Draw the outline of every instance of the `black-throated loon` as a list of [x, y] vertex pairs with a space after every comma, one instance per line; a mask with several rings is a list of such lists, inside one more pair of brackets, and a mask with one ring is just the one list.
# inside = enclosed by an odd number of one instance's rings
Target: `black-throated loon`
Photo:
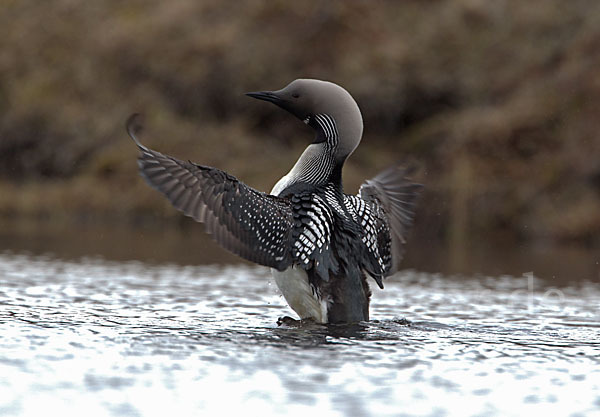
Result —
[[225, 248], [247, 260], [272, 268], [276, 283], [291, 308], [303, 319], [312, 319], [319, 323], [343, 323], [369, 320], [369, 304], [371, 293], [366, 276], [371, 276], [382, 289], [382, 279], [396, 272], [403, 255], [403, 246], [407, 232], [412, 223], [415, 201], [421, 186], [406, 179], [407, 170], [396, 167], [388, 169], [362, 185], [357, 196], [345, 194], [342, 187], [342, 168], [345, 161], [361, 142], [363, 128], [362, 115], [355, 101], [347, 91], [334, 83], [311, 79], [297, 79], [281, 90], [247, 93], [251, 97], [271, 102], [293, 114], [316, 131], [316, 135], [289, 173], [279, 180], [270, 194], [259, 192], [219, 169], [179, 160], [152, 150], [141, 144], [135, 135], [139, 127], [134, 114], [127, 122], [127, 130], [141, 151], [138, 161], [141, 174], [150, 185], [165, 195], [175, 208], [205, 225], [216, 241]]

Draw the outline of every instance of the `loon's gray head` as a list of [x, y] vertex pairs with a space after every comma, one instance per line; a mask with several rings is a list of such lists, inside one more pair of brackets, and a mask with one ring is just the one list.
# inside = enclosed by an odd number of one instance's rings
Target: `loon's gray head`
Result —
[[363, 127], [362, 115], [356, 102], [346, 90], [338, 85], [330, 82], [313, 79], [296, 79], [282, 89], [275, 91], [267, 91], [247, 93], [251, 97], [271, 102], [288, 111], [316, 130], [315, 143], [335, 142], [335, 156], [338, 160], [347, 158], [358, 146], [362, 137]]

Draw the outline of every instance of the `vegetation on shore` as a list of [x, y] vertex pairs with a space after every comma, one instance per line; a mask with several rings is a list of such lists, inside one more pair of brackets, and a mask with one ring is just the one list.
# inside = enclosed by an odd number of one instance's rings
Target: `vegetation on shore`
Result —
[[600, 3], [591, 0], [530, 2], [473, 0], [304, 2], [270, 1], [98, 1], [94, 2], [9, 0], [0, 10], [0, 147], [0, 219], [27, 217], [69, 222], [133, 222], [158, 217], [177, 219], [179, 215], [141, 181], [136, 173], [136, 150], [125, 134], [124, 123], [128, 115], [136, 111], [145, 114], [147, 144], [163, 152], [226, 170], [258, 189], [267, 190], [288, 170], [311, 137], [306, 128], [279, 110], [243, 97], [245, 91], [279, 88], [298, 77], [324, 78], [345, 86], [358, 101], [365, 119], [365, 139], [346, 167], [346, 188], [354, 191], [361, 182], [397, 160], [416, 162], [422, 167], [416, 179], [427, 185], [417, 217], [419, 232], [428, 238], [441, 237], [454, 244], [498, 233], [520, 240], [600, 244]]

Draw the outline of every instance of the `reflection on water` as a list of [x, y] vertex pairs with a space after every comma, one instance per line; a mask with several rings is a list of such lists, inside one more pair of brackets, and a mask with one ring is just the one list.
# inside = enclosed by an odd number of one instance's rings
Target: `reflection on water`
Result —
[[48, 414], [66, 416], [257, 415], [305, 415], [318, 409], [325, 415], [378, 416], [560, 415], [589, 416], [600, 411], [600, 287], [591, 281], [553, 289], [532, 276], [468, 279], [455, 279], [435, 274], [404, 271], [389, 280], [383, 292], [375, 288], [371, 314], [374, 321], [350, 326], [276, 326], [278, 316], [292, 315], [264, 268], [241, 266], [187, 266], [108, 261], [90, 258], [72, 261], [5, 253], [0, 260], [0, 416], [35, 416]]
[[[121, 261], [138, 260], [153, 263], [176, 263], [182, 265], [217, 264], [238, 264], [244, 261], [219, 247], [204, 231], [204, 226], [182, 217], [183, 227], [179, 228], [171, 223], [164, 224], [159, 221], [151, 226], [137, 228], [96, 226], [76, 227], [44, 223], [18, 222], [10, 224], [0, 223], [0, 251], [9, 250], [34, 254], [51, 254], [62, 259], [75, 259], [92, 254], [101, 256], [106, 259]], [[590, 280], [600, 283], [600, 248], [593, 250], [570, 246], [554, 247], [500, 245], [496, 242], [474, 242], [462, 250], [448, 248], [438, 243], [419, 240], [420, 234], [415, 230], [409, 241], [406, 256], [402, 264], [404, 268], [455, 275], [509, 275], [520, 276], [524, 273], [531, 272], [547, 281], [549, 285], [569, 285], [575, 282]]]

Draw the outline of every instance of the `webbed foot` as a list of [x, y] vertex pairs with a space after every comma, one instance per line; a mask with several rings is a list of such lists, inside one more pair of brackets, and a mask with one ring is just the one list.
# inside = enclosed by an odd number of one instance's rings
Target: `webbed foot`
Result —
[[314, 320], [312, 318], [300, 319], [300, 320], [292, 318], [288, 316], [285, 316], [278, 318], [277, 323], [278, 327], [284, 325], [292, 327], [299, 327], [308, 323], [314, 323]]

